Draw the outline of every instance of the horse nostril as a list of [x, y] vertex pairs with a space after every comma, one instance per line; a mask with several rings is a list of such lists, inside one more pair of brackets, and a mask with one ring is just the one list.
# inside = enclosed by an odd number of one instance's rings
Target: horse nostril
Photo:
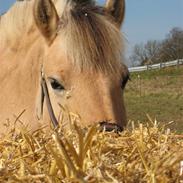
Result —
[[122, 132], [123, 131], [123, 127], [119, 126], [118, 124], [106, 122], [105, 121], [103, 122], [98, 123], [100, 124], [99, 131], [111, 132], [114, 131], [116, 133]]

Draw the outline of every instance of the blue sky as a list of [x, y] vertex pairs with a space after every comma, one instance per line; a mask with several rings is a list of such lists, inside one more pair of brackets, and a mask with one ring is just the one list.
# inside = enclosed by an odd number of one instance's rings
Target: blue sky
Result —
[[[127, 55], [131, 53], [132, 48], [134, 44], [143, 42], [154, 39], [159, 40], [164, 39], [170, 30], [174, 27], [183, 27], [183, 0], [126, 0], [126, 8], [127, 6], [125, 22], [122, 30], [124, 33], [127, 40], [127, 48], [128, 46]], [[0, 0], [0, 13], [5, 12], [12, 4], [16, 0]], [[100, 4], [104, 4], [104, 0], [99, 0]]]
[[160, 40], [165, 38], [165, 37], [172, 28], [177, 26], [183, 28], [183, 0], [126, 0], [127, 4], [126, 18], [123, 30], [127, 38], [128, 42], [127, 44], [131, 51], [131, 47], [136, 43], [146, 42], [148, 40], [155, 40], [153, 39]]

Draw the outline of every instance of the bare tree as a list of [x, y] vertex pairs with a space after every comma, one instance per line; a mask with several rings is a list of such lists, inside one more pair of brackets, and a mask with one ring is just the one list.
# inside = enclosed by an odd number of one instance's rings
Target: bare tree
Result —
[[183, 29], [179, 28], [173, 28], [168, 35], [166, 39], [162, 42], [162, 46], [160, 51], [161, 59], [163, 62], [171, 60], [180, 59], [182, 59], [183, 57]]
[[183, 29], [179, 28], [176, 27], [171, 30], [167, 36], [163, 41], [151, 40], [147, 41], [147, 43], [145, 44], [136, 44], [134, 47], [133, 52], [130, 58], [131, 63], [134, 65], [143, 65], [157, 63], [169, 61], [183, 58]]
[[141, 65], [141, 63], [146, 61], [147, 59], [145, 51], [144, 46], [143, 44], [136, 44], [133, 49], [133, 53], [130, 57], [130, 60], [133, 66]]
[[160, 43], [158, 41], [154, 40], [153, 41], [149, 40], [145, 45], [143, 44], [136, 44], [134, 47], [132, 57], [131, 55], [130, 59], [132, 63], [136, 63], [136, 65], [143, 65], [155, 63], [159, 58], [159, 55], [158, 55], [160, 48]]
[[149, 40], [151, 41], [147, 41], [147, 42], [144, 47], [145, 47], [147, 58], [148, 56], [148, 63], [146, 64], [150, 63], [150, 64], [158, 62], [159, 58], [159, 52], [161, 47], [161, 43], [159, 41], [155, 40]]

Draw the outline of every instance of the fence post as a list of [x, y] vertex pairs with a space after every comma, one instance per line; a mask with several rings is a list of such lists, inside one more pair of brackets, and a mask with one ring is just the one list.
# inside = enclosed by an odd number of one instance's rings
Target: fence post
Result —
[[178, 58], [177, 63], [177, 68], [179, 68], [179, 67], [180, 62]]
[[162, 69], [162, 61], [160, 64], [160, 69]]
[[142, 95], [142, 88], [141, 77], [142, 76], [138, 75], [139, 85], [139, 92], [140, 98]]

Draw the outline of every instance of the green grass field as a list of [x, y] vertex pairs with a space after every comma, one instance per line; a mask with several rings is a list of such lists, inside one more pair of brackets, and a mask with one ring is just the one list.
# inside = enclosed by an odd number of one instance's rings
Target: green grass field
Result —
[[154, 120], [157, 119], [157, 121], [167, 125], [171, 129], [175, 130], [179, 133], [183, 132], [183, 66], [178, 67], [172, 67], [166, 68], [159, 70], [154, 70], [136, 73], [131, 73], [131, 80], [128, 84], [126, 88], [125, 95], [125, 103], [126, 101], [128, 119], [136, 122], [139, 120], [144, 122], [148, 121], [147, 114]]

